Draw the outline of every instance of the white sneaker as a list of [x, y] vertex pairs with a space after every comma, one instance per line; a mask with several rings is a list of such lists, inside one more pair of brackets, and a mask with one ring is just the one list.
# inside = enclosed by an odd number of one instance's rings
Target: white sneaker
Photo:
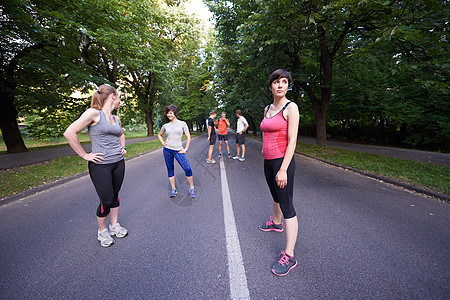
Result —
[[222, 156], [220, 153], [218, 156], [218, 158], [219, 160]]
[[206, 159], [206, 162], [209, 164], [213, 164], [217, 162], [213, 159], [209, 160], [211, 159]]
[[98, 239], [103, 247], [108, 247], [115, 243], [114, 242], [113, 238], [110, 235], [107, 229], [106, 229], [102, 231], [99, 231], [98, 229]]
[[236, 159], [240, 159], [240, 156], [233, 156], [235, 157], [231, 157], [236, 160]]
[[240, 156], [239, 161], [243, 162], [241, 161], [245, 161], [245, 157], [241, 157]]
[[113, 236], [115, 235], [116, 237], [121, 238], [125, 237], [127, 234], [127, 230], [121, 226], [119, 225], [121, 224], [117, 223], [113, 226], [109, 225], [109, 227], [110, 235]]

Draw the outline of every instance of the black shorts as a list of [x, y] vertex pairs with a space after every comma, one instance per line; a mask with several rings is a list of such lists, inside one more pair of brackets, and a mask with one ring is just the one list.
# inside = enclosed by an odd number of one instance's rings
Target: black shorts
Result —
[[125, 160], [123, 159], [114, 163], [100, 164], [96, 164], [90, 161], [88, 163], [89, 174], [99, 197], [100, 203], [97, 209], [97, 217], [105, 217], [109, 215], [111, 208], [119, 207], [119, 197], [118, 195], [123, 182], [125, 171]]
[[284, 158], [280, 158], [268, 160], [266, 158], [264, 161], [264, 170], [266, 181], [268, 185], [274, 202], [279, 203], [282, 212], [285, 219], [292, 218], [296, 216], [296, 212], [293, 205], [293, 191], [295, 171], [295, 157], [293, 157], [288, 167], [287, 172], [287, 185], [283, 189], [279, 188], [276, 182], [275, 178], [280, 168]]
[[218, 140], [221, 141], [221, 140], [228, 141], [228, 135], [227, 134], [225, 135], [220, 135], [219, 133], [218, 138]]
[[210, 144], [211, 145], [215, 145], [216, 139], [216, 135], [215, 134], [210, 136], [210, 142], [209, 140]]
[[245, 144], [245, 132], [241, 133], [243, 134], [236, 134], [236, 144], [241, 144], [241, 145]]

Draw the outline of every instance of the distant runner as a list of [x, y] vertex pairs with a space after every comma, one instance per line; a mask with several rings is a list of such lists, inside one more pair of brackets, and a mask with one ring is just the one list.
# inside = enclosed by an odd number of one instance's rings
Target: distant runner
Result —
[[238, 109], [236, 111], [237, 120], [236, 139], [236, 143], [237, 155], [232, 159], [236, 159], [240, 161], [245, 161], [245, 133], [249, 126], [247, 121], [242, 115], [242, 110]]
[[209, 143], [208, 156], [205, 161], [209, 164], [213, 164], [216, 162], [213, 158], [212, 160], [212, 155], [216, 140], [216, 131], [214, 121], [218, 113], [214, 110], [212, 110], [209, 115], [211, 116], [207, 119], [208, 129], [208, 136], [207, 140]]
[[227, 150], [228, 156], [228, 158], [232, 158], [231, 157], [228, 140], [228, 127], [230, 127], [230, 123], [228, 119], [226, 118], [226, 114], [227, 113], [223, 112], [221, 114], [221, 118], [220, 118], [214, 122], [218, 125], [218, 131], [219, 149], [219, 153], [218, 158], [221, 158], [222, 154], [222, 141], [224, 141]]

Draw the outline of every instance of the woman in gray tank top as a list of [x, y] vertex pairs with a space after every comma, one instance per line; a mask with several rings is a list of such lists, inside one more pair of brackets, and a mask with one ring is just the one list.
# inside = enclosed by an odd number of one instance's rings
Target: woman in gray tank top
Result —
[[[104, 84], [99, 87], [92, 96], [91, 107], [82, 114], [79, 119], [74, 122], [65, 131], [64, 135], [72, 148], [79, 156], [88, 161], [89, 173], [96, 190], [99, 197], [100, 203], [97, 209], [97, 218], [98, 228], [97, 237], [103, 247], [107, 247], [113, 244], [114, 241], [111, 235], [121, 238], [127, 236], [127, 230], [118, 224], [119, 204], [119, 192], [123, 181], [125, 169], [125, 164], [123, 156], [126, 154], [125, 142], [125, 138], [119, 118], [113, 115], [112, 111], [119, 108], [120, 102], [120, 96], [116, 89], [110, 85]], [[92, 152], [87, 154], [82, 147], [78, 138], [78, 134], [87, 126], [92, 145]], [[107, 225], [108, 216], [110, 219], [109, 232]]]

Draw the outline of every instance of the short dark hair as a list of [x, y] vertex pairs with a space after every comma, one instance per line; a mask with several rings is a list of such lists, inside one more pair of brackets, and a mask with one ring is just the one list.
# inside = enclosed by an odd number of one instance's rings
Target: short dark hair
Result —
[[209, 114], [210, 115], [217, 114], [216, 110], [212, 110]]
[[287, 71], [283, 69], [278, 69], [274, 71], [273, 71], [268, 80], [268, 87], [270, 88], [273, 81], [283, 78], [289, 79], [288, 80], [289, 85], [290, 85], [292, 81], [292, 77], [290, 73]]
[[242, 115], [242, 110], [241, 109], [237, 109], [236, 112], [236, 114], [240, 115], [241, 117]]
[[166, 106], [164, 110], [164, 111], [167, 116], [168, 112], [172, 111], [176, 117], [177, 116], [178, 116], [179, 109], [175, 105], [171, 104], [167, 106]]

